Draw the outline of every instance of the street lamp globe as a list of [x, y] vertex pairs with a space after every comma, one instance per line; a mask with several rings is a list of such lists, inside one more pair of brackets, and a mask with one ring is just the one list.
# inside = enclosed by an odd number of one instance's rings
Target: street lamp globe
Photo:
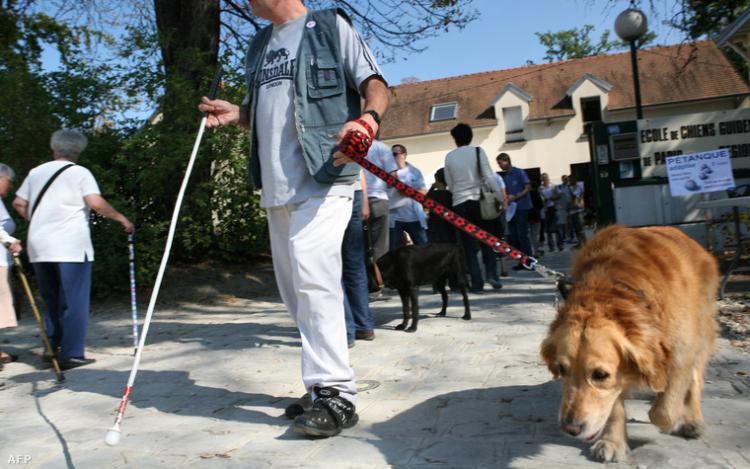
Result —
[[647, 30], [647, 19], [644, 13], [640, 10], [631, 8], [626, 10], [619, 14], [615, 21], [615, 32], [622, 40], [630, 43], [635, 99], [637, 120], [643, 118], [642, 109], [639, 78], [637, 60], [637, 51], [636, 42]]
[[648, 30], [647, 17], [641, 10], [631, 8], [626, 10], [619, 14], [615, 21], [615, 25], [614, 26], [616, 34], [624, 41], [633, 42], [639, 39]]

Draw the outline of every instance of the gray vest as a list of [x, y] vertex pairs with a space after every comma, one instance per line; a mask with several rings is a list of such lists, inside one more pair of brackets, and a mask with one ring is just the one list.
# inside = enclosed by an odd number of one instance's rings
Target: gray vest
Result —
[[[295, 64], [293, 87], [295, 122], [306, 165], [314, 180], [323, 184], [350, 184], [358, 178], [360, 167], [354, 163], [334, 167], [332, 155], [339, 149], [334, 145], [338, 133], [345, 123], [361, 116], [359, 91], [347, 87], [336, 24], [337, 9], [308, 11]], [[245, 60], [245, 77], [250, 98], [248, 119], [252, 130], [251, 140], [250, 175], [252, 183], [258, 188], [262, 187], [257, 138], [254, 122], [258, 90], [256, 78], [261, 68], [264, 54], [272, 33], [272, 26], [268, 26], [257, 33], [251, 42]], [[313, 21], [315, 26], [307, 27]]]

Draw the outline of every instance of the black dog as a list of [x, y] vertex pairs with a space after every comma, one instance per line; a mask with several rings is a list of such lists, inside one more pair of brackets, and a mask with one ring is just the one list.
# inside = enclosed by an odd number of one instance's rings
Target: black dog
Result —
[[[420, 245], [402, 246], [386, 253], [377, 262], [385, 286], [398, 291], [402, 301], [404, 321], [395, 329], [410, 332], [416, 332], [418, 322], [418, 286], [435, 284], [441, 295], [443, 304], [441, 312], [436, 315], [443, 318], [446, 313], [448, 295], [445, 288], [446, 281], [449, 277], [453, 277], [461, 291], [465, 308], [465, 313], [462, 319], [471, 320], [470, 308], [466, 291], [468, 286], [466, 277], [467, 269], [464, 255], [457, 244], [440, 242]], [[411, 301], [411, 326], [407, 327], [410, 315], [408, 310]]]

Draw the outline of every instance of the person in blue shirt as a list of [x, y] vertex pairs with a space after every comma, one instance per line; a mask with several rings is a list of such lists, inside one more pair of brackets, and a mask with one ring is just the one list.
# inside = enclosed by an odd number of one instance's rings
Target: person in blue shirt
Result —
[[[530, 181], [525, 171], [521, 168], [513, 167], [510, 156], [506, 153], [502, 153], [497, 156], [497, 163], [506, 174], [503, 178], [506, 188], [509, 204], [516, 203], [515, 215], [508, 221], [508, 230], [511, 238], [511, 242], [513, 246], [529, 256], [533, 254], [528, 232], [528, 212], [532, 207], [532, 203], [530, 195], [531, 187]], [[525, 268], [520, 263], [512, 269], [515, 270], [521, 270]]]

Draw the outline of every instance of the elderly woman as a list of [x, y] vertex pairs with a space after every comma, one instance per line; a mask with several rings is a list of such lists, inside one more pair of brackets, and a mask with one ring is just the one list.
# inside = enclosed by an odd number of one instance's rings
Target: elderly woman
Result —
[[[10, 236], [15, 229], [16, 225], [1, 200], [0, 201], [0, 243], [8, 250], [0, 249], [0, 329], [5, 328], [16, 327], [17, 324], [10, 281], [10, 268], [13, 264], [12, 253], [17, 254], [22, 250], [20, 241]], [[0, 199], [4, 198], [12, 186], [15, 174], [13, 170], [7, 165], [0, 163]], [[4, 364], [17, 360], [17, 356], [4, 353], [0, 349], [0, 371]]]
[[107, 202], [101, 195], [93, 175], [86, 169], [76, 164], [88, 141], [82, 133], [74, 130], [59, 130], [52, 135], [51, 144], [55, 159], [32, 169], [17, 192], [12, 206], [29, 222], [27, 246], [30, 260], [38, 279], [40, 291], [47, 308], [47, 332], [51, 344], [57, 351], [59, 364], [63, 370], [94, 363], [94, 359], [85, 357], [84, 348], [88, 322], [92, 266], [94, 252], [88, 224], [91, 210], [120, 223], [126, 232], [134, 233], [134, 225]]

